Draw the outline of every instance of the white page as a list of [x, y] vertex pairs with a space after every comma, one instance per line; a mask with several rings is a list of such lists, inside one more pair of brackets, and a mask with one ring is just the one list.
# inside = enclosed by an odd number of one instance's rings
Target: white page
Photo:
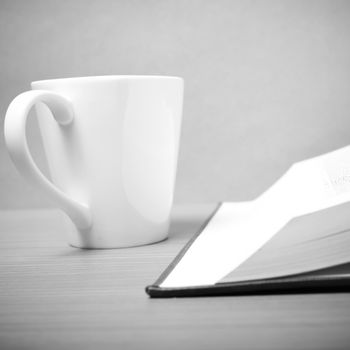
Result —
[[260, 249], [248, 259], [222, 279], [220, 279], [220, 283], [227, 282], [232, 282], [271, 278], [299, 274], [349, 262], [350, 254], [350, 202], [345, 203], [295, 218], [290, 221]]
[[293, 218], [327, 208], [350, 201], [350, 148], [349, 146], [330, 153], [294, 164], [278, 181], [259, 197], [253, 201], [241, 203], [223, 203], [206, 227], [165, 280], [161, 283], [161, 287], [173, 287], [192, 286], [212, 284], [217, 282], [239, 266], [259, 249], [286, 225]]

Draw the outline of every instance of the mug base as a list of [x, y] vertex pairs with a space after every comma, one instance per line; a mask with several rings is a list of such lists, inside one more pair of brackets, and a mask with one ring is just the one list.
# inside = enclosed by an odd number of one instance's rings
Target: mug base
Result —
[[119, 245], [113, 246], [115, 245], [107, 246], [82, 246], [75, 244], [69, 243], [69, 247], [85, 250], [99, 250], [118, 249], [124, 249], [138, 247], [156, 244], [167, 240], [168, 239], [167, 235], [166, 237], [152, 241], [144, 243], [125, 245]]
[[167, 239], [169, 232], [170, 221], [168, 220], [156, 225], [154, 223], [146, 225], [147, 223], [142, 222], [142, 225], [135, 225], [126, 229], [121, 229], [111, 228], [107, 229], [102, 227], [94, 227], [87, 229], [77, 229], [73, 223], [69, 220], [65, 221], [68, 224], [67, 231], [68, 244], [74, 248], [87, 249], [111, 249], [128, 248], [153, 244]]

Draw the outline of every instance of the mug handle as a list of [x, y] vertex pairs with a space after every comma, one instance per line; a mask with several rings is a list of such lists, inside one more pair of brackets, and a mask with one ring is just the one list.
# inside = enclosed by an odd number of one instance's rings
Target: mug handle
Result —
[[45, 177], [36, 165], [29, 151], [26, 135], [26, 123], [29, 112], [35, 104], [41, 102], [47, 105], [51, 111], [55, 119], [62, 127], [66, 127], [73, 122], [74, 114], [72, 103], [61, 95], [50, 91], [40, 90], [34, 90], [25, 92], [19, 95], [11, 102], [6, 113], [4, 128], [4, 135], [7, 148], [14, 163], [19, 172], [32, 184], [43, 191], [50, 198], [65, 212], [79, 229], [87, 229], [92, 226], [91, 214], [87, 205], [79, 202], [71, 198], [61, 190], [54, 185]]

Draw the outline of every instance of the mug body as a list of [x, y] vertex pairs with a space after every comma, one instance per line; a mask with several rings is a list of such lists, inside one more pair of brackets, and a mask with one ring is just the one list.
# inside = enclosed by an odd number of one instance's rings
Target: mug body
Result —
[[63, 128], [55, 122], [48, 107], [41, 103], [36, 105], [37, 115], [52, 181], [57, 187], [76, 200], [86, 204], [91, 211], [92, 221], [91, 229], [80, 230], [66, 217], [70, 245], [85, 248], [106, 248], [127, 247], [151, 243], [165, 239], [168, 233], [170, 212], [172, 207], [182, 115], [183, 79], [175, 77], [151, 76], [103, 76], [39, 81], [32, 83], [32, 90], [48, 90], [59, 94], [72, 102], [74, 113], [74, 122], [67, 128]]

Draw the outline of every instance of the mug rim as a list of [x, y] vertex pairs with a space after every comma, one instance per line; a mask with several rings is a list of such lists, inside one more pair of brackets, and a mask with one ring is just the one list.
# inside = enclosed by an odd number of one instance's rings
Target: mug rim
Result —
[[98, 81], [118, 80], [129, 79], [133, 80], [136, 79], [142, 80], [147, 79], [172, 79], [183, 80], [183, 78], [178, 76], [155, 75], [100, 75], [98, 76], [80, 76], [76, 77], [58, 78], [38, 80], [32, 81], [31, 85], [32, 84], [48, 83], [53, 82], [51, 83], [58, 82], [67, 82], [72, 81], [74, 82], [87, 80]]

